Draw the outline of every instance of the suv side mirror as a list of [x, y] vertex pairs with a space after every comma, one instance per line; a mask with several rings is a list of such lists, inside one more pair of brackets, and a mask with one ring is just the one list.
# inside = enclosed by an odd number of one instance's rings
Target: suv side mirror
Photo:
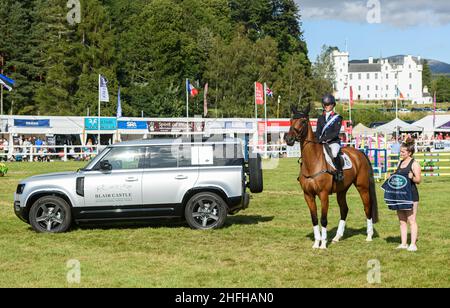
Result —
[[106, 161], [101, 161], [100, 164], [100, 170], [105, 171], [111, 171], [112, 169], [112, 165], [108, 162], [110, 161], [104, 160]]

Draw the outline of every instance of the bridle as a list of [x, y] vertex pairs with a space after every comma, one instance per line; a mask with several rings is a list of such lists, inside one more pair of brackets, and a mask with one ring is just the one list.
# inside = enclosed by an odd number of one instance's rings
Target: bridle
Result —
[[292, 126], [292, 128], [295, 133], [295, 137], [294, 139], [296, 142], [303, 143], [306, 145], [310, 143], [317, 144], [319, 144], [319, 142], [312, 140], [306, 139], [305, 135], [306, 135], [307, 132], [304, 127], [306, 126], [309, 120], [309, 118], [302, 114], [295, 114], [293, 118], [293, 120], [301, 120], [303, 129], [296, 129], [298, 128]]
[[[293, 118], [293, 120], [301, 120], [302, 124], [302, 129], [297, 129], [296, 127], [292, 126], [292, 130], [295, 132], [295, 136], [294, 140], [304, 145], [305, 146], [309, 144], [320, 144], [320, 142], [313, 140], [307, 139], [305, 131], [305, 126], [307, 122], [308, 124], [309, 118], [303, 114], [295, 114]], [[317, 173], [310, 176], [309, 176], [302, 174], [303, 177], [307, 179], [313, 179], [319, 176], [324, 174], [328, 174], [333, 175], [333, 174], [329, 169], [323, 170]]]

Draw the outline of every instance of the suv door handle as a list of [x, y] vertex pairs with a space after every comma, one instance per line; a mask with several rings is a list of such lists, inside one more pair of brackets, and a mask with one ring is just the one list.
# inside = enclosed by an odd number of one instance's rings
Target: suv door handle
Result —
[[174, 178], [178, 180], [183, 180], [188, 179], [188, 177], [183, 175], [178, 175], [178, 176]]
[[138, 178], [134, 177], [130, 177], [126, 179], [126, 182], [137, 182], [138, 180]]

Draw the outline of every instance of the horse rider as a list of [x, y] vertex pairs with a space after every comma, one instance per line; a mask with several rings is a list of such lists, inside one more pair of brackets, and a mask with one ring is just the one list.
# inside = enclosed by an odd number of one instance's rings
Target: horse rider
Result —
[[[322, 105], [324, 110], [323, 114], [318, 118], [318, 122], [317, 126], [316, 137], [320, 143], [324, 144], [325, 148], [328, 146], [331, 151], [333, 161], [336, 168], [336, 172], [334, 176], [335, 181], [340, 182], [344, 180], [343, 172], [343, 168], [341, 159], [338, 155], [341, 149], [341, 141], [339, 137], [343, 119], [340, 115], [334, 112], [334, 108], [336, 107], [336, 101], [333, 95], [328, 94], [323, 97], [322, 101]], [[326, 150], [330, 155], [330, 151]]]

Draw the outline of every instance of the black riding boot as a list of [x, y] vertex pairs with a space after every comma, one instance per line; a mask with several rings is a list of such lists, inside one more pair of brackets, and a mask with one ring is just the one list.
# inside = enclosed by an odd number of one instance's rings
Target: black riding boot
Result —
[[334, 175], [334, 178], [336, 182], [341, 182], [344, 180], [343, 167], [342, 161], [340, 156], [339, 155], [335, 158], [334, 159], [334, 164], [336, 168], [336, 171]]

